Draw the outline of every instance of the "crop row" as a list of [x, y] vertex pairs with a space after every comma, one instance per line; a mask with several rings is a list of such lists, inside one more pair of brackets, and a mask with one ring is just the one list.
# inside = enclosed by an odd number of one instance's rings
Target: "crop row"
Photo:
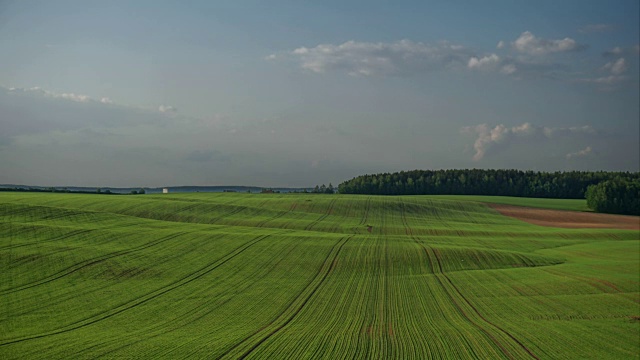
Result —
[[640, 348], [638, 315], [640, 272], [637, 232], [615, 230], [571, 230], [543, 228], [504, 217], [480, 203], [422, 197], [207, 194], [191, 194], [120, 197], [60, 194], [0, 194], [0, 358], [138, 357], [275, 358], [508, 358], [633, 358]]

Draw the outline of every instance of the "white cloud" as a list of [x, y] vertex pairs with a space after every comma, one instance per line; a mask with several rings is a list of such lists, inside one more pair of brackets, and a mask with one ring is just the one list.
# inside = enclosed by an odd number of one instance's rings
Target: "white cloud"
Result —
[[612, 31], [615, 27], [611, 24], [608, 24], [601, 23], [597, 24], [592, 24], [586, 25], [578, 29], [578, 32], [585, 34], [592, 33], [600, 33]]
[[481, 58], [475, 57], [471, 57], [468, 62], [467, 66], [471, 69], [480, 69], [491, 68], [500, 62], [500, 58], [496, 54], [492, 54]]
[[568, 128], [570, 132], [575, 133], [595, 134], [598, 132], [591, 126], [589, 125], [583, 125], [585, 126], [577, 127], [570, 127]]
[[473, 157], [473, 161], [480, 161], [485, 155], [486, 151], [490, 148], [492, 144], [502, 142], [510, 130], [503, 125], [499, 125], [493, 128], [489, 128], [488, 124], [481, 124], [475, 126], [463, 128], [463, 132], [470, 133], [476, 133], [478, 137], [474, 143], [474, 149], [476, 152]]
[[173, 113], [177, 112], [177, 109], [175, 107], [166, 105], [160, 105], [157, 110], [163, 113]]
[[[58, 93], [44, 89], [40, 87], [23, 88], [13, 87], [7, 88], [0, 86], [0, 88], [7, 89], [10, 94], [18, 94], [65, 100], [82, 103], [91, 103], [99, 105], [116, 105], [122, 107], [134, 108], [147, 111], [154, 111], [155, 109], [136, 106], [130, 106], [116, 103], [108, 97], [94, 98], [84, 94], [68, 93]], [[174, 113], [178, 111], [174, 106], [161, 105], [156, 110], [163, 113]]]
[[515, 73], [517, 71], [517, 67], [513, 64], [507, 64], [503, 66], [502, 67], [500, 71], [505, 74], [508, 75]]
[[57, 93], [40, 88], [42, 87], [20, 88], [12, 87], [8, 88], [9, 92], [44, 96], [44, 97], [55, 98], [63, 99], [78, 102], [85, 102], [96, 101], [106, 103], [102, 100], [106, 99], [110, 101], [108, 98], [103, 98], [99, 100], [94, 99], [87, 95], [71, 93]]
[[23, 88], [10, 87], [8, 90], [9, 92], [14, 93], [35, 94], [46, 96], [54, 96], [54, 94], [39, 87]]
[[624, 58], [619, 58], [617, 61], [613, 62], [609, 62], [605, 64], [603, 68], [610, 71], [611, 73], [615, 75], [619, 75], [623, 73], [627, 70], [627, 66]]
[[[611, 61], [605, 64], [601, 69], [610, 72], [610, 75], [606, 76], [602, 76], [595, 78], [583, 78], [578, 80], [579, 82], [596, 84], [600, 86], [599, 89], [602, 91], [610, 91], [616, 89], [616, 85], [624, 82], [630, 78], [624, 75], [628, 68], [625, 58], [620, 58], [615, 61]], [[621, 48], [613, 48], [615, 50]], [[618, 50], [621, 52], [623, 50]]]
[[528, 122], [526, 123], [522, 123], [524, 124], [518, 126], [512, 127], [511, 131], [515, 134], [519, 135], [523, 135], [525, 136], [534, 134], [536, 132], [536, 128], [529, 123]]
[[584, 125], [584, 126], [561, 128], [543, 127], [541, 128], [543, 133], [547, 138], [551, 138], [561, 136], [568, 136], [578, 134], [595, 134], [597, 133], [595, 129], [589, 125]]
[[[550, 79], [575, 78], [575, 71], [571, 71], [570, 64], [565, 62], [551, 62], [545, 55], [579, 51], [587, 47], [570, 38], [556, 39], [546, 39], [537, 37], [529, 31], [525, 31], [510, 45], [514, 51], [510, 54], [499, 55], [495, 53], [479, 55], [466, 47], [445, 42], [429, 44], [407, 40], [392, 42], [364, 42], [350, 41], [340, 44], [323, 44], [312, 47], [300, 47], [286, 52], [271, 54], [264, 58], [269, 61], [277, 60], [281, 61], [292, 60], [298, 63], [301, 68], [316, 73], [323, 73], [331, 71], [339, 71], [352, 76], [378, 76], [391, 75], [410, 76], [434, 70], [466, 68], [476, 70], [493, 71], [500, 74], [516, 76], [520, 78], [546, 78]], [[509, 46], [507, 42], [500, 40], [496, 45], [499, 50]]]
[[92, 100], [89, 96], [85, 95], [70, 93], [63, 93], [56, 96], [73, 101], [80, 102], [86, 102]]
[[463, 46], [443, 42], [436, 45], [425, 44], [408, 40], [401, 40], [390, 43], [377, 42], [379, 43], [348, 41], [340, 45], [328, 44], [322, 44], [311, 48], [301, 47], [281, 55], [272, 54], [266, 58], [272, 60], [276, 58], [292, 58], [298, 60], [302, 68], [313, 72], [320, 73], [337, 70], [343, 71], [350, 75], [368, 76], [379, 75], [410, 75], [422, 72], [434, 70], [460, 64], [466, 64], [470, 54]]
[[519, 52], [531, 55], [544, 55], [552, 53], [569, 52], [583, 50], [585, 46], [577, 43], [575, 40], [567, 37], [563, 39], [547, 39], [539, 38], [529, 31], [524, 31], [511, 45]]
[[624, 50], [620, 47], [615, 47], [610, 50], [605, 51], [603, 54], [605, 56], [618, 56], [622, 54], [623, 54]]
[[597, 133], [592, 127], [588, 125], [576, 127], [557, 128], [537, 126], [531, 124], [527, 122], [517, 126], [509, 127], [502, 124], [492, 127], [485, 124], [463, 127], [461, 132], [473, 134], [477, 136], [473, 146], [475, 151], [473, 158], [474, 161], [478, 161], [484, 158], [487, 152], [496, 145], [505, 144], [524, 138], [535, 139], [542, 141], [548, 141], [554, 138], [561, 137], [595, 134]]
[[592, 152], [592, 148], [589, 146], [588, 146], [584, 149], [576, 152], [570, 153], [569, 152], [566, 156], [567, 159], [570, 159], [578, 157], [583, 157], [588, 155]]
[[611, 72], [616, 75], [619, 75], [623, 73], [627, 70], [627, 66], [624, 58], [619, 58], [611, 67]]
[[[581, 79], [578, 81], [589, 83], [591, 83], [603, 85], [614, 85], [625, 81], [628, 77], [624, 76], [609, 75], [609, 76], [600, 77], [596, 78], [589, 78]], [[608, 89], [610, 88], [606, 88], [604, 89]]]
[[604, 51], [602, 54], [605, 57], [609, 57], [609, 58], [613, 57], [628, 56], [636, 56], [640, 55], [640, 44], [638, 44], [628, 47], [623, 47], [617, 46], [609, 50]]

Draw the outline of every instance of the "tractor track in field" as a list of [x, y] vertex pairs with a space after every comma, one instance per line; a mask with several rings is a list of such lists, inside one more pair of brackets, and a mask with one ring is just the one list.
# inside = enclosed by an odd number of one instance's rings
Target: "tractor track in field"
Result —
[[337, 199], [332, 199], [325, 214], [324, 214], [314, 221], [312, 222], [304, 228], [304, 230], [309, 231], [317, 224], [319, 223], [329, 216], [332, 212], [332, 211]]
[[218, 221], [236, 214], [246, 209], [246, 207], [242, 206], [243, 207], [239, 206], [237, 208], [225, 213], [218, 215], [220, 216], [215, 217], [209, 221], [209, 224], [214, 224], [218, 222]]
[[259, 222], [254, 226], [257, 227], [262, 227], [268, 222], [275, 220], [284, 216], [295, 210], [298, 204], [294, 202], [291, 206], [289, 210], [286, 211], [282, 211], [278, 214], [272, 217]]
[[[338, 242], [332, 247], [316, 275], [290, 304], [270, 322], [243, 339], [235, 345], [220, 355], [217, 359], [222, 359], [264, 330], [276, 323], [280, 318], [284, 316], [291, 307], [302, 297], [306, 290], [312, 286], [313, 288], [309, 293], [286, 319], [279, 325], [269, 332], [238, 357], [240, 359], [244, 359], [252, 352], [262, 344], [281, 330], [291, 322], [300, 312], [317, 291], [334, 269], [337, 263], [337, 258], [343, 247], [353, 236], [353, 235], [344, 238], [342, 242]], [[313, 286], [313, 282], [320, 277], [320, 280]], [[324, 268], [329, 268], [322, 274]]]
[[85, 319], [80, 320], [60, 328], [45, 333], [0, 341], [0, 347], [12, 344], [60, 334], [79, 329], [107, 319], [131, 309], [161, 296], [167, 293], [192, 282], [211, 272], [244, 252], [246, 250], [262, 240], [272, 235], [262, 235], [246, 242], [212, 263], [169, 284], [116, 307]]
[[617, 286], [612, 283], [602, 279], [585, 277], [573, 274], [564, 273], [560, 271], [552, 269], [541, 269], [546, 272], [555, 276], [567, 278], [586, 283], [592, 287], [602, 292], [609, 293], [620, 293], [622, 292]]
[[[525, 351], [532, 357], [539, 360], [539, 358], [527, 347], [513, 335], [499, 326], [494, 323], [490, 321], [480, 313], [477, 309], [462, 293], [459, 289], [446, 274], [447, 273], [442, 272], [441, 261], [436, 250], [426, 244], [425, 247], [430, 248], [432, 252], [436, 259], [439, 269], [440, 273], [448, 282], [452, 286], [455, 291], [466, 304], [473, 309], [473, 310], [483, 321], [497, 329], [510, 338], [515, 342]], [[493, 338], [488, 332], [486, 333]]]
[[[339, 245], [332, 259], [328, 270], [322, 277], [306, 298], [303, 301], [285, 321], [285, 322], [275, 328], [240, 356], [240, 360], [245, 358], [258, 347], [281, 330], [287, 325], [296, 317], [317, 291], [327, 278], [333, 271], [337, 262], [337, 258], [341, 251], [344, 244], [350, 240], [354, 236], [349, 236]], [[330, 254], [325, 261], [329, 258]]]
[[[121, 214], [135, 217], [139, 218], [156, 220], [160, 219], [160, 213], [158, 217], [153, 217], [154, 213], [147, 211], [140, 212], [130, 211], [135, 208], [135, 206], [118, 211], [116, 214]], [[182, 214], [187, 214], [181, 216], [188, 217], [189, 210], [195, 209], [202, 206], [207, 204], [200, 202], [192, 202], [184, 207], [172, 212], [172, 216], [175, 216], [179, 218]], [[177, 220], [180, 222], [190, 222], [188, 221], [181, 221]], [[161, 220], [166, 221], [165, 218]], [[140, 205], [141, 207], [145, 205]]]
[[359, 224], [360, 225], [365, 225], [367, 222], [369, 213], [371, 206], [371, 196], [370, 196], [368, 197], [367, 197], [364, 214], [362, 219]]
[[0, 247], [0, 251], [9, 250], [22, 247], [29, 246], [57, 241], [64, 240], [73, 236], [82, 234], [90, 232], [97, 230], [98, 229], [80, 229], [74, 230], [69, 232], [47, 240], [37, 241], [32, 242], [6, 246], [4, 247]]
[[182, 233], [173, 234], [151, 242], [139, 246], [134, 248], [110, 253], [106, 254], [102, 256], [82, 261], [46, 277], [17, 287], [6, 289], [0, 291], [0, 296], [2, 296], [24, 290], [48, 283], [57, 280], [86, 268], [113, 258], [125, 255], [142, 250], [144, 250], [183, 235], [188, 234], [188, 232], [180, 232]]
[[[131, 343], [124, 344], [95, 356], [95, 358], [102, 358], [114, 353], [123, 349], [159, 336], [163, 336], [171, 332], [177, 331], [194, 323], [204, 318], [208, 315], [214, 312], [234, 298], [230, 297], [222, 301], [216, 301], [213, 307], [208, 302], [204, 303], [192, 309], [187, 313], [182, 315], [181, 318], [195, 313], [195, 317], [177, 326], [173, 327], [169, 330], [166, 330], [168, 324], [174, 323], [173, 319], [156, 325], [153, 329], [145, 329], [145, 335], [151, 331], [160, 332], [135, 341]], [[294, 248], [289, 248], [275, 263], [271, 263], [268, 271], [259, 271], [259, 276], [246, 276], [243, 281], [221, 293], [217, 294], [218, 297], [222, 297], [232, 292], [242, 292], [269, 275], [281, 263], [293, 252]], [[198, 314], [199, 310], [208, 306], [207, 310]], [[122, 341], [119, 338], [110, 342]]]
[[520, 348], [526, 352], [533, 358], [539, 360], [539, 358], [533, 352], [514, 336], [507, 331], [490, 321], [480, 313], [477, 309], [462, 293], [443, 270], [441, 260], [438, 251], [432, 247], [424, 244], [414, 236], [406, 218], [405, 207], [402, 202], [401, 212], [406, 234], [412, 238], [416, 243], [424, 249], [429, 259], [429, 265], [435, 277], [443, 289], [449, 296], [452, 302], [464, 318], [480, 330], [497, 345], [506, 356], [511, 359], [517, 359], [506, 348], [506, 347], [497, 340], [489, 331], [469, 317], [451, 292], [440, 277], [443, 277], [461, 300], [475, 312], [475, 314], [487, 324], [497, 329], [516, 343]]

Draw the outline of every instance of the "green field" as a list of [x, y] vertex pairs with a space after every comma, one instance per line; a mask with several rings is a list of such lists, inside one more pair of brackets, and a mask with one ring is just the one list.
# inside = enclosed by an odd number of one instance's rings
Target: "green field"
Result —
[[430, 198], [437, 199], [459, 200], [470, 201], [476, 201], [485, 203], [489, 203], [511, 205], [560, 210], [581, 211], [586, 211], [591, 212], [592, 210], [588, 208], [587, 203], [585, 199], [562, 199], [540, 198], [525, 198], [502, 196], [463, 195], [437, 195]]
[[547, 228], [505, 217], [471, 197], [254, 194], [203, 193], [126, 196], [64, 194], [0, 193], [0, 359], [111, 358], [260, 358], [267, 359], [336, 358], [417, 359], [433, 358], [524, 359], [631, 359], [640, 357], [640, 241], [638, 231]]

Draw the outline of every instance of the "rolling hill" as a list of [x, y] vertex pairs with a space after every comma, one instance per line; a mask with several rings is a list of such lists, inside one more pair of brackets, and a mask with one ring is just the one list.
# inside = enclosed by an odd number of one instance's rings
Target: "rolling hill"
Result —
[[570, 229], [537, 226], [503, 215], [475, 198], [424, 196], [391, 197], [350, 195], [201, 193], [109, 197], [86, 194], [0, 193], [0, 359], [100, 358], [378, 358], [481, 358], [485, 359], [638, 358], [640, 349], [640, 238], [637, 230], [599, 229]]

